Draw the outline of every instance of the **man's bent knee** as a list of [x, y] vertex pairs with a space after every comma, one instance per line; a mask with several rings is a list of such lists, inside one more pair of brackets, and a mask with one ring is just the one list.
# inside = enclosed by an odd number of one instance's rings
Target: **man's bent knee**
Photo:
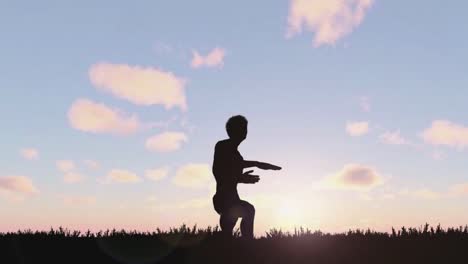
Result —
[[255, 216], [255, 207], [251, 204], [247, 202], [244, 202], [243, 206], [245, 211], [248, 216], [253, 217]]

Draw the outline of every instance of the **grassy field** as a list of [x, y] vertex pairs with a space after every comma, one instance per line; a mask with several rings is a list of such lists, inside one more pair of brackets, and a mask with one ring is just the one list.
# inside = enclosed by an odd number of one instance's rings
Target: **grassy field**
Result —
[[370, 230], [351, 230], [347, 233], [331, 234], [314, 231], [299, 229], [292, 233], [286, 233], [279, 230], [271, 230], [261, 237], [251, 241], [244, 240], [237, 234], [231, 239], [223, 239], [216, 228], [201, 229], [184, 226], [166, 231], [156, 230], [152, 232], [132, 232], [121, 230], [109, 230], [97, 233], [72, 231], [61, 228], [47, 232], [39, 232], [29, 230], [0, 234], [0, 263], [154, 263], [330, 263], [371, 263], [375, 264], [388, 263], [468, 263], [468, 226], [444, 229], [426, 225], [418, 228], [401, 228], [390, 233], [375, 232]]

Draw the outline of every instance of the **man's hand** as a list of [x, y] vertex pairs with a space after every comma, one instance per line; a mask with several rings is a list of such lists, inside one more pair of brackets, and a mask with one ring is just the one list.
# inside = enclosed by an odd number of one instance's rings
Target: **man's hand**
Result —
[[259, 169], [268, 170], [281, 170], [281, 167], [271, 164], [262, 162], [258, 162], [257, 166]]
[[252, 175], [250, 174], [254, 171], [252, 170], [245, 172], [237, 178], [239, 183], [252, 184], [257, 183], [260, 179], [261, 178], [257, 175]]

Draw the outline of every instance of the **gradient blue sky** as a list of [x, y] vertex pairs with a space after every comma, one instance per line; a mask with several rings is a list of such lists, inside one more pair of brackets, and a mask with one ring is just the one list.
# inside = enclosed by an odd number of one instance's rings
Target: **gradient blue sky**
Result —
[[[261, 180], [259, 184], [239, 187], [240, 194], [257, 206], [257, 232], [271, 227], [300, 225], [334, 231], [357, 227], [368, 227], [383, 230], [393, 225], [419, 225], [426, 222], [458, 225], [468, 223], [466, 151], [468, 144], [467, 89], [468, 33], [465, 1], [373, 1], [365, 12], [363, 19], [346, 34], [329, 43], [314, 45], [315, 30], [303, 26], [301, 33], [287, 38], [288, 18], [293, 5], [302, 1], [174, 1], [2, 1], [0, 11], [0, 73], [0, 118], [2, 122], [0, 177], [26, 176], [40, 192], [32, 195], [0, 181], [1, 231], [22, 228], [44, 228], [61, 225], [76, 228], [94, 228], [119, 227], [144, 229], [173, 226], [183, 223], [198, 223], [202, 226], [217, 224], [217, 216], [212, 209], [213, 179], [205, 182], [207, 187], [191, 188], [177, 186], [173, 181], [178, 169], [190, 163], [211, 165], [215, 141], [225, 138], [224, 124], [230, 115], [243, 114], [249, 119], [249, 137], [239, 148], [246, 159], [270, 161], [284, 167], [281, 172], [259, 172]], [[90, 80], [89, 69], [102, 62], [159, 69], [186, 80], [185, 93], [188, 109], [184, 111], [177, 107], [168, 109], [159, 104], [146, 106], [133, 103], [96, 88]], [[144, 122], [168, 122], [167, 127], [152, 127], [127, 135], [80, 131], [72, 127], [67, 115], [73, 103], [82, 98], [136, 115]], [[354, 164], [380, 179], [381, 183], [356, 190], [347, 185], [328, 184], [326, 179], [347, 175], [346, 164]], [[188, 140], [176, 150], [168, 152], [152, 152], [145, 148], [146, 139], [166, 131], [184, 133]], [[191, 68], [194, 50], [205, 56], [218, 46], [226, 52], [221, 66]], [[132, 171], [142, 179], [139, 183], [104, 183], [100, 181], [112, 168]], [[55, 167], [58, 160], [72, 160], [84, 180], [74, 184], [64, 183], [62, 172]], [[158, 181], [150, 181], [143, 176], [146, 169], [169, 167], [169, 175]], [[368, 128], [352, 136], [345, 126], [358, 122], [368, 124]], [[23, 148], [34, 148], [40, 155], [30, 161], [19, 154]], [[400, 131], [397, 141], [385, 141], [382, 135]], [[83, 160], [93, 160], [100, 165], [96, 169], [86, 168]], [[339, 4], [353, 6], [359, 0], [336, 0]], [[365, 100], [371, 109], [362, 106]]]

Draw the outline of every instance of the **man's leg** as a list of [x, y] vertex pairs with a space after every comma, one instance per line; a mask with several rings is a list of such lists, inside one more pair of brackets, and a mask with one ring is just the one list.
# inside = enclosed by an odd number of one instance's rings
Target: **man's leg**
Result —
[[220, 217], [220, 225], [222, 233], [227, 237], [231, 237], [233, 229], [237, 221], [237, 217], [232, 215], [231, 213], [222, 213]]
[[255, 209], [253, 205], [245, 201], [241, 200], [239, 204], [240, 210], [239, 209], [240, 217], [242, 217], [241, 226], [241, 232], [243, 237], [246, 238], [253, 239], [254, 237], [253, 232], [254, 234], [254, 225]]

